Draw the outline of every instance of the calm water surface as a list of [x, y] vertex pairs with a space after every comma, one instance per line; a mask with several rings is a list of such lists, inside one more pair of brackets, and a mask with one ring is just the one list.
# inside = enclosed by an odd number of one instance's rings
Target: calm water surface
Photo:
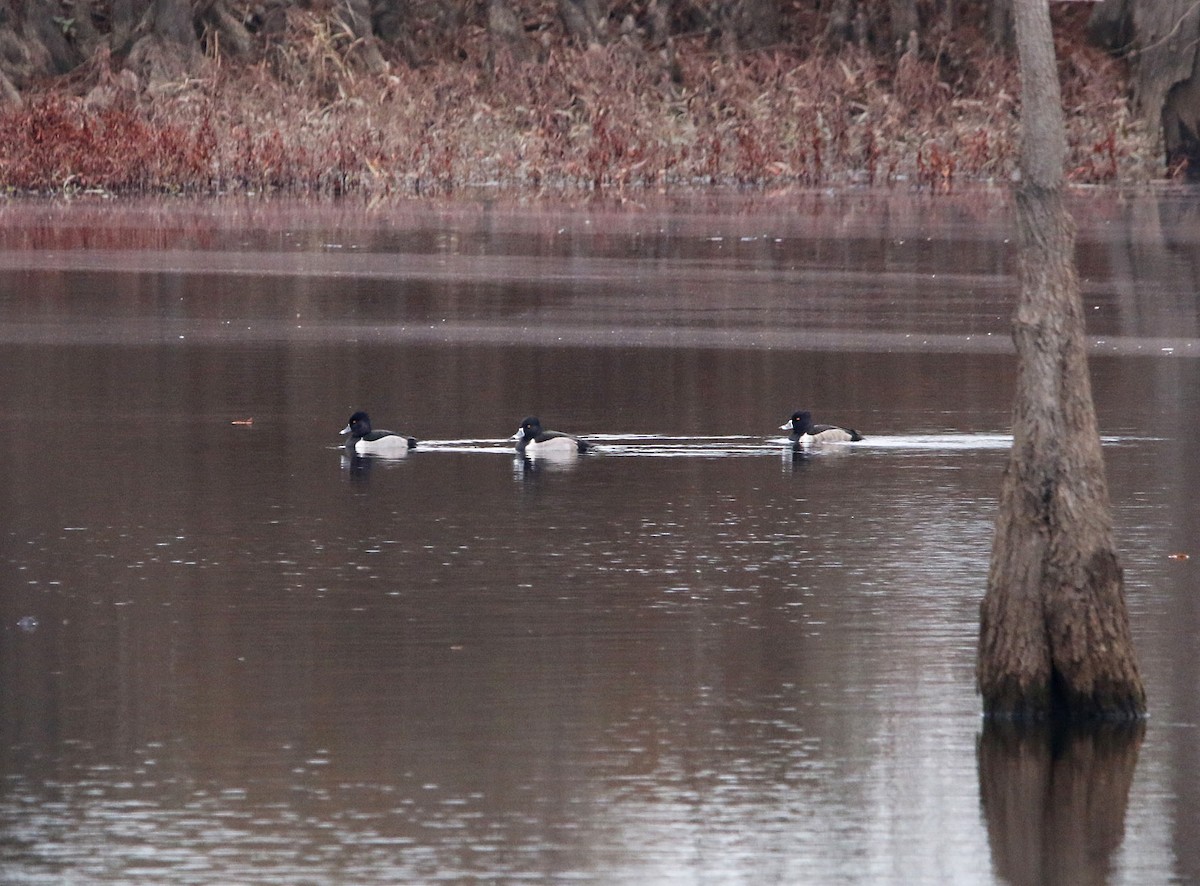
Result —
[[[972, 683], [975, 640], [1013, 389], [1007, 322], [1014, 286], [1008, 201], [1001, 192], [932, 199], [902, 194], [832, 194], [555, 207], [471, 203], [373, 208], [230, 203], [0, 205], [0, 510], [0, 881], [11, 883], [299, 884], [469, 882], [706, 883], [1186, 883], [1200, 881], [1200, 679], [1195, 417], [1200, 406], [1200, 199], [1189, 193], [1079, 198], [1080, 266], [1094, 347], [1093, 370], [1134, 628], [1154, 715], [1142, 733], [1045, 738], [984, 729]], [[596, 452], [564, 462], [521, 462], [505, 441], [529, 413], [597, 442]], [[393, 461], [345, 458], [337, 432], [356, 408], [423, 444]], [[797, 407], [862, 430], [866, 441], [792, 456], [776, 428]]]

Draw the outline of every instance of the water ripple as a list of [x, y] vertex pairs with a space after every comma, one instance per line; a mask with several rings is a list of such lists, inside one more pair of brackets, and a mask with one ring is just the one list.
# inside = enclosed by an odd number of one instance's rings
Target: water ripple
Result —
[[[776, 455], [792, 450], [789, 438], [740, 435], [710, 436], [680, 436], [649, 434], [585, 434], [580, 437], [594, 445], [589, 454], [620, 457], [695, 457], [704, 458]], [[1012, 447], [1013, 437], [1009, 434], [983, 432], [873, 435], [861, 441], [814, 444], [802, 447], [801, 451], [812, 454], [859, 451], [924, 451], [939, 452], [1001, 450]], [[418, 451], [477, 453], [514, 455], [512, 442], [503, 438], [469, 438], [448, 440], [421, 440]], [[1106, 436], [1101, 438], [1104, 445], [1115, 445], [1136, 441], [1134, 437]], [[1135, 438], [1140, 441], [1152, 438]]]

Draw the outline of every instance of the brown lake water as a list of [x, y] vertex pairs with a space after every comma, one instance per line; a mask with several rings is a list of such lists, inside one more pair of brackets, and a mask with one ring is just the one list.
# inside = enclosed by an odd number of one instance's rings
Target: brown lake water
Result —
[[[309, 206], [261, 201], [0, 203], [0, 814], [0, 882], [11, 884], [782, 883], [1200, 883], [1200, 443], [1200, 194], [1180, 191], [1152, 195], [1084, 194], [1074, 204], [1094, 379], [1133, 627], [1153, 717], [1134, 734], [1023, 736], [983, 726], [973, 685], [975, 645], [1014, 383], [1007, 323], [1015, 287], [1009, 202], [1004, 191], [939, 197], [863, 192], [550, 205], [489, 203]], [[517, 460], [507, 439], [526, 414], [596, 442], [594, 452], [563, 462]], [[347, 458], [337, 433], [355, 409], [422, 442], [402, 459]], [[866, 440], [792, 455], [777, 427], [797, 408], [860, 429]]]

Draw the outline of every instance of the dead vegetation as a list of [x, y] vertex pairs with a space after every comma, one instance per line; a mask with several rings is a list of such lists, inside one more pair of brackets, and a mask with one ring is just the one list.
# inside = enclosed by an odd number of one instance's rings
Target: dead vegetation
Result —
[[[414, 66], [395, 58], [386, 74], [366, 74], [354, 35], [309, 10], [290, 9], [282, 39], [254, 65], [234, 64], [211, 56], [202, 75], [141, 92], [102, 62], [70, 83], [53, 83], [0, 113], [0, 186], [11, 192], [100, 191], [118, 193], [442, 194], [477, 187], [547, 191], [661, 189], [714, 185], [768, 187], [865, 184], [947, 189], [966, 183], [1008, 180], [1015, 166], [1018, 86], [1014, 62], [967, 28], [933, 46], [912, 46], [898, 60], [849, 46], [834, 53], [788, 46], [728, 56], [702, 40], [678, 39], [661, 51], [629, 39], [583, 49], [559, 40], [532, 58], [495, 50], [482, 27], [462, 30], [456, 54]], [[1059, 47], [1070, 142], [1070, 179], [1079, 182], [1141, 182], [1162, 174], [1152, 134], [1131, 118], [1121, 66], [1065, 29]]]

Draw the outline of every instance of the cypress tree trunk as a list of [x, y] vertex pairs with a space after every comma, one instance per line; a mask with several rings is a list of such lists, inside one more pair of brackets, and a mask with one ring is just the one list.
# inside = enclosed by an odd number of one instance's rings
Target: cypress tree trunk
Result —
[[203, 59], [198, 39], [193, 26], [192, 8], [189, 0], [135, 0], [129, 3], [119, 3], [114, 6], [114, 34], [120, 34], [129, 44], [115, 46], [119, 53], [129, 52], [124, 62], [126, 69], [133, 71], [150, 90], [165, 87], [200, 69]]
[[1013, 326], [1018, 359], [1013, 448], [1003, 481], [986, 594], [982, 604], [977, 682], [986, 715], [1012, 718], [1131, 719], [1145, 714], [1145, 697], [1135, 659], [1125, 605], [1123, 575], [1113, 544], [1110, 504], [1088, 373], [1084, 324], [1074, 260], [1074, 224], [1063, 201], [1063, 162], [1066, 146], [1047, 0], [1015, 0], [1014, 11], [1022, 81], [1021, 181], [1016, 190], [1020, 275], [1020, 293]]

